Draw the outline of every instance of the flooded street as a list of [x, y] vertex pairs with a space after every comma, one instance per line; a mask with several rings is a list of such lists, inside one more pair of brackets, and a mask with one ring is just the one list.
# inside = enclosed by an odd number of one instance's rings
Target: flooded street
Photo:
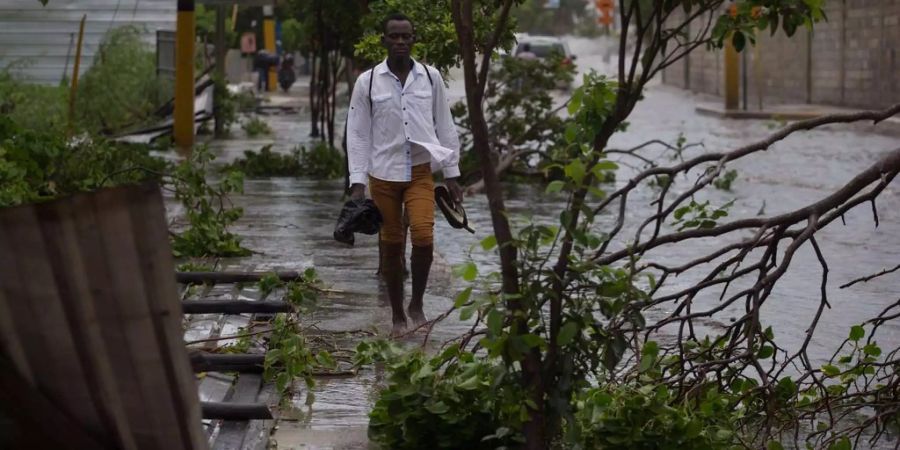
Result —
[[[327, 331], [375, 330], [384, 337], [390, 325], [390, 309], [378, 286], [376, 236], [357, 236], [354, 248], [333, 241], [332, 232], [342, 202], [343, 180], [317, 181], [289, 178], [247, 179], [244, 194], [233, 199], [246, 212], [233, 230], [254, 253], [250, 257], [223, 259], [219, 270], [299, 270], [314, 266], [322, 279], [335, 293], [324, 296], [309, 322]], [[800, 132], [758, 154], [727, 167], [739, 171], [731, 191], [710, 189], [697, 198], [718, 206], [735, 199], [729, 219], [778, 214], [807, 205], [836, 190], [888, 150], [900, 147], [900, 140], [859, 127], [834, 126], [811, 132]], [[862, 205], [846, 216], [846, 226], [835, 222], [817, 236], [830, 270], [828, 281], [831, 309], [824, 313], [809, 351], [815, 363], [830, 355], [848, 333], [850, 326], [871, 318], [900, 296], [900, 275], [889, 275], [842, 290], [837, 286], [900, 263], [900, 185], [895, 181], [877, 200], [880, 225], [876, 228], [870, 206]], [[677, 89], [654, 85], [632, 115], [628, 131], [614, 137], [610, 147], [626, 149], [655, 138], [672, 143], [683, 133], [688, 143], [701, 142], [704, 147], [690, 149], [682, 156], [690, 157], [706, 151], [727, 151], [769, 136], [780, 124], [762, 120], [729, 120], [699, 115], [695, 110], [696, 103], [708, 100]], [[280, 448], [364, 448], [366, 423], [379, 373], [365, 370], [356, 377], [317, 380], [315, 404], [306, 408], [300, 395], [289, 420], [282, 419], [274, 438]], [[428, 317], [436, 317], [452, 306], [454, 295], [468, 285], [452, 277], [451, 266], [473, 259], [482, 274], [498, 269], [497, 255], [483, 251], [478, 243], [492, 233], [486, 199], [482, 194], [466, 199], [466, 209], [476, 234], [451, 228], [438, 213], [436, 220], [435, 260], [425, 301]], [[763, 323], [772, 326], [782, 345], [791, 348], [799, 345], [819, 303], [821, 268], [809, 244], [799, 250], [789, 270], [763, 308]], [[308, 119], [302, 115], [268, 115], [273, 137], [246, 140], [238, 126], [233, 126], [234, 138], [210, 144], [221, 164], [272, 142], [274, 151], [287, 151], [310, 140]], [[507, 205], [515, 221], [533, 220], [555, 224], [565, 197], [543, 194], [543, 186], [509, 186]], [[647, 256], [663, 264], [682, 263], [731, 241], [708, 239], [682, 248], [683, 254], [662, 250]], [[627, 225], [633, 226], [645, 218], [657, 191], [644, 186], [631, 199]], [[432, 347], [467, 331], [469, 326], [452, 315], [436, 326], [431, 337]], [[572, 45], [580, 64], [604, 70], [604, 51], [582, 44]], [[900, 324], [886, 324], [877, 338], [882, 348], [900, 346]], [[633, 171], [623, 166], [614, 185], [603, 186], [607, 193], [624, 184]], [[682, 288], [696, 282], [700, 273], [671, 280], [671, 289]], [[609, 229], [616, 218], [612, 213], [597, 217], [597, 230]], [[668, 198], [673, 198], [694, 181], [679, 178]], [[674, 305], [670, 304], [649, 315], [650, 320], [664, 316]], [[451, 84], [451, 94], [460, 98], [460, 75]], [[740, 305], [741, 311], [725, 311], [717, 317], [724, 321], [743, 312]], [[408, 339], [411, 346], [423, 340], [420, 333]], [[700, 303], [709, 306], [717, 299], [701, 298]]]

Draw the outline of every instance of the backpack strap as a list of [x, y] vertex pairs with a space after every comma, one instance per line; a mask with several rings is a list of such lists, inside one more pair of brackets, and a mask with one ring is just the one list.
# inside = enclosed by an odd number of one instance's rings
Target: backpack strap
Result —
[[[370, 105], [370, 116], [374, 116], [373, 105], [372, 89], [373, 85], [374, 73], [375, 66], [369, 70], [370, 74], [370, 77], [368, 89], [368, 97]], [[418, 64], [422, 64], [428, 78], [430, 85], [432, 89], [432, 105], [434, 110], [434, 85], [432, 74], [430, 70], [427, 65], [420, 63]], [[434, 111], [433, 112], [433, 118], [434, 116]]]
[[370, 116], [373, 114], [372, 109], [373, 107], [372, 90], [374, 75], [374, 67], [369, 71], [370, 73], [370, 77], [368, 89], [369, 95], [368, 94], [370, 106]]

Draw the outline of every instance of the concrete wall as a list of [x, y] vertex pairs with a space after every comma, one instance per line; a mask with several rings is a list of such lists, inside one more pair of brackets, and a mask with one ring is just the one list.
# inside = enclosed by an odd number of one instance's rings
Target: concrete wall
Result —
[[174, 0], [50, 0], [45, 7], [37, 0], [0, 0], [0, 70], [10, 67], [16, 75], [33, 82], [51, 84], [60, 83], [65, 71], [69, 77], [73, 67], [80, 20], [86, 14], [85, 31], [80, 68], [81, 74], [90, 67], [104, 35], [111, 29], [126, 25], [135, 25], [145, 31], [145, 41], [155, 49], [156, 30], [174, 30], [178, 3]]
[[[877, 108], [900, 102], [900, 0], [830, 0], [825, 3], [828, 21], [817, 24], [812, 32], [802, 28], [790, 39], [781, 31], [772, 37], [767, 30], [760, 35], [755, 48], [749, 46], [741, 57], [741, 69], [746, 75], [746, 91], [749, 109], [756, 109], [761, 105], [784, 103], [817, 103], [866, 108]], [[686, 58], [666, 69], [664, 83], [699, 92], [722, 95], [723, 59], [722, 51], [710, 52], [700, 47]]]

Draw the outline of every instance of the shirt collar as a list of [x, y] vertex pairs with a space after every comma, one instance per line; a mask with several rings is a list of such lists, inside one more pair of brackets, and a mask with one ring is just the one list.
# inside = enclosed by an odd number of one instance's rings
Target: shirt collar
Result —
[[[388, 73], [391, 73], [387, 63], [386, 57], [381, 63], [374, 67], [374, 71], [376, 75], [380, 75]], [[413, 68], [412, 72], [416, 78], [421, 75], [426, 75], [425, 69], [423, 64], [413, 59]]]

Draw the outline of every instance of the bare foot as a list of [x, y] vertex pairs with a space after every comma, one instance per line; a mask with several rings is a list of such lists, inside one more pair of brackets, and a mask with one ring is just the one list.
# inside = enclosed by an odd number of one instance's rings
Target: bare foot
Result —
[[409, 308], [408, 312], [408, 316], [413, 320], [414, 328], [418, 328], [426, 324], [428, 320], [424, 313], [421, 309], [414, 310]]
[[403, 334], [407, 331], [407, 324], [405, 320], [403, 322], [399, 321], [393, 322], [392, 330], [391, 333], [391, 337], [394, 338], [398, 337]]

